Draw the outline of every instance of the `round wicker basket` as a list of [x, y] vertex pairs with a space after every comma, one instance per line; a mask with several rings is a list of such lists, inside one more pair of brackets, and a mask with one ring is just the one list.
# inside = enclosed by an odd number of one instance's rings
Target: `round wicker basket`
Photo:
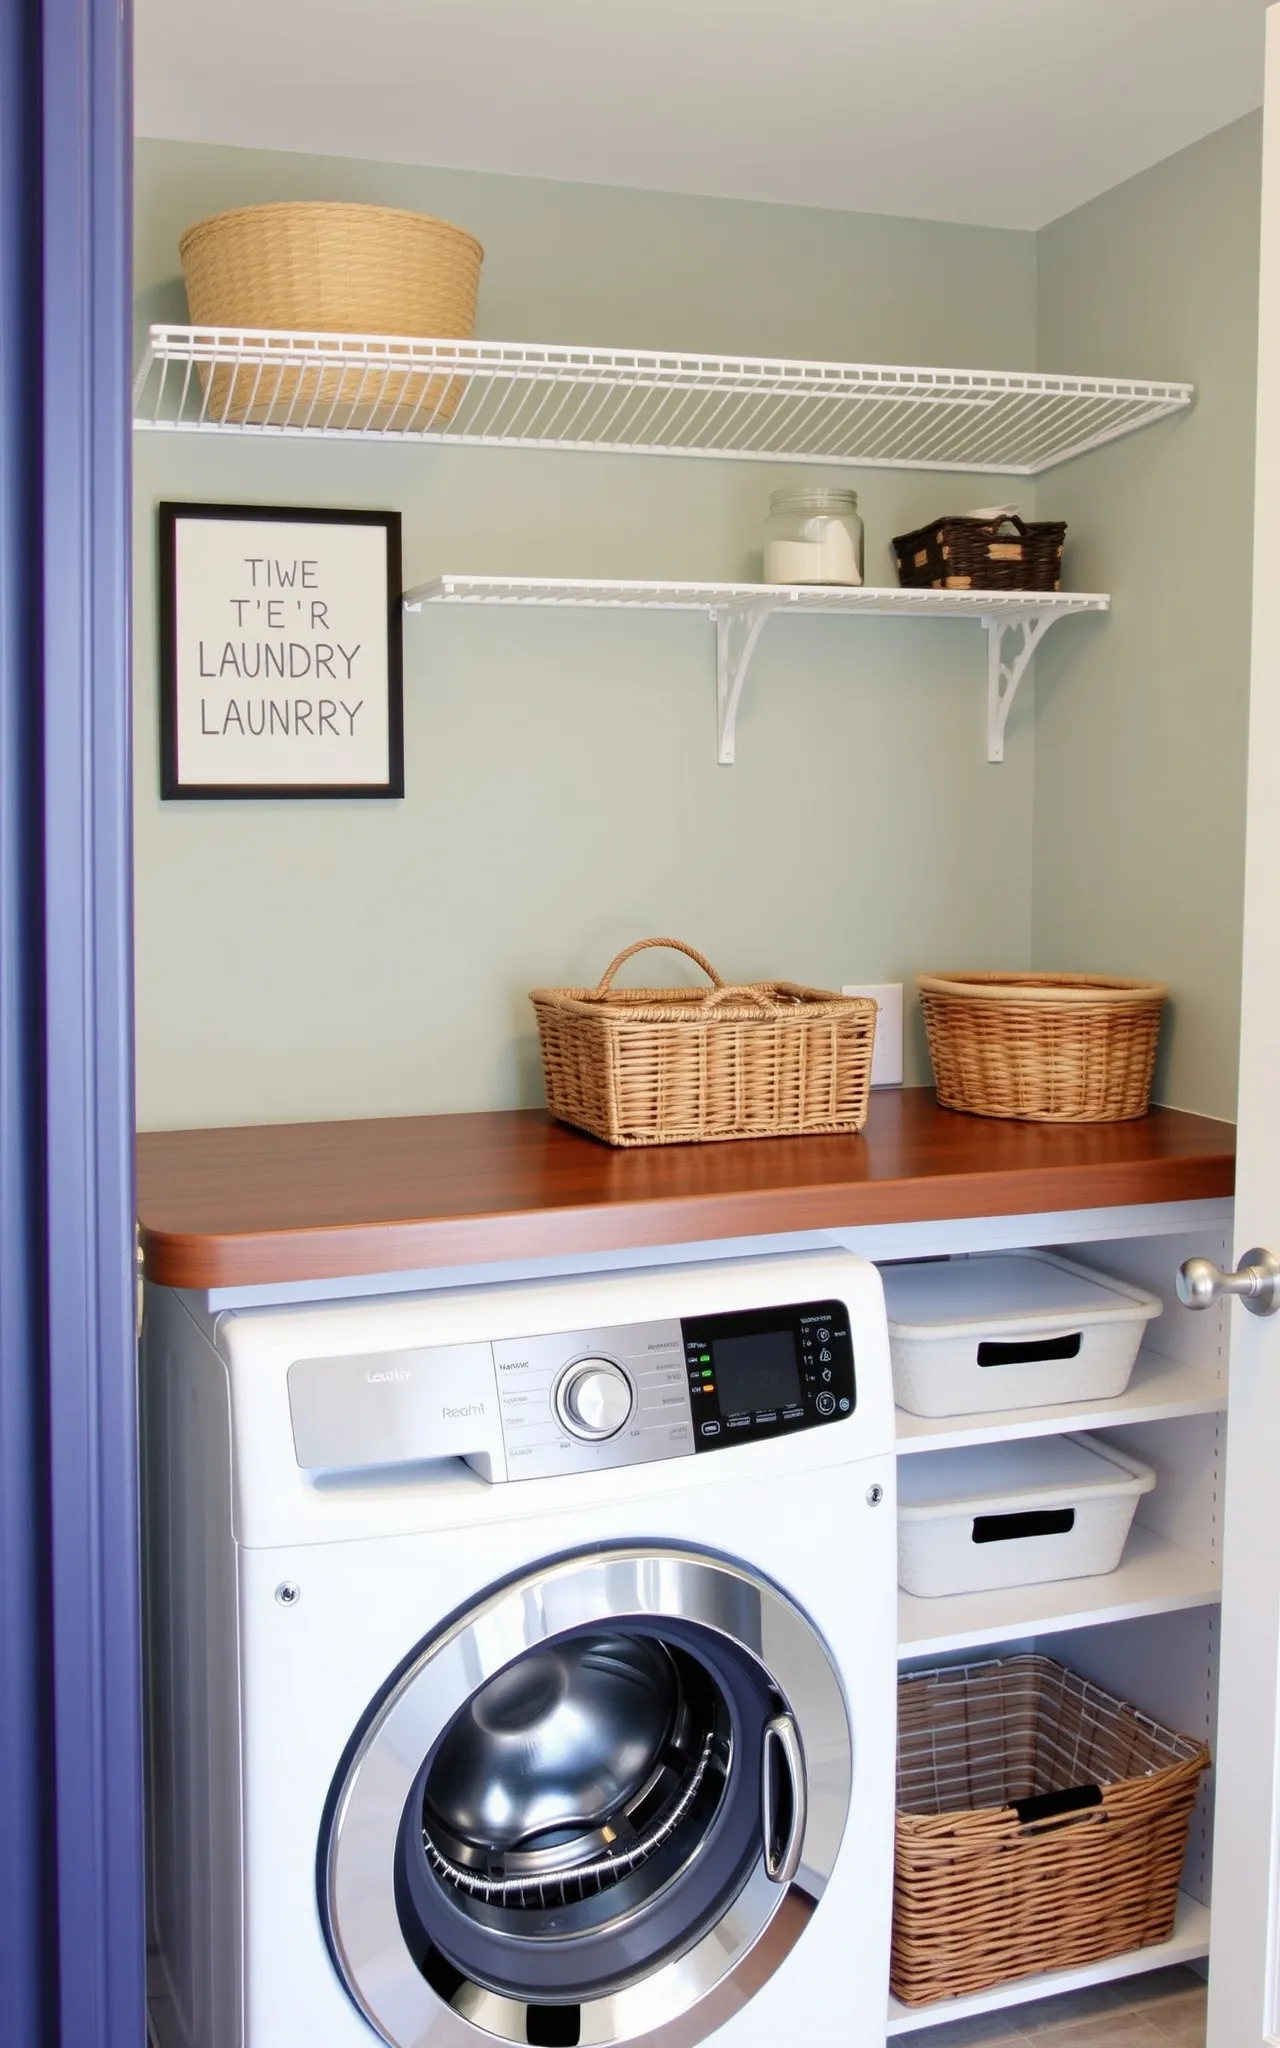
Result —
[[973, 972], [917, 977], [939, 1102], [948, 1108], [983, 1116], [1057, 1122], [1100, 1122], [1130, 1119], [1146, 1113], [1166, 987], [1152, 982], [1082, 974]]
[[[471, 337], [483, 250], [473, 236], [447, 222], [397, 209], [345, 203], [291, 202], [234, 209], [188, 227], [178, 244], [192, 323], [198, 327], [451, 339]], [[422, 370], [372, 374], [365, 370], [256, 367], [217, 368], [206, 382], [210, 416], [229, 421], [292, 424], [316, 413], [334, 427], [444, 424], [453, 414], [465, 387], [464, 378], [429, 377]]]

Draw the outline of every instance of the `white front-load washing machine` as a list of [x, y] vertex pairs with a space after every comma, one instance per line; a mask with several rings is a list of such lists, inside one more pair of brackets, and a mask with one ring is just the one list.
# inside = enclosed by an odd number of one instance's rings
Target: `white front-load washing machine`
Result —
[[211, 1315], [186, 1296], [152, 1290], [144, 1344], [153, 2035], [168, 2048], [485, 2048], [489, 2042], [565, 2048], [647, 2039], [684, 2048], [721, 2029], [726, 2048], [774, 2048], [783, 2039], [884, 2043], [891, 1896], [895, 1675], [894, 1433], [886, 1328], [878, 1274], [854, 1256], [823, 1252]]

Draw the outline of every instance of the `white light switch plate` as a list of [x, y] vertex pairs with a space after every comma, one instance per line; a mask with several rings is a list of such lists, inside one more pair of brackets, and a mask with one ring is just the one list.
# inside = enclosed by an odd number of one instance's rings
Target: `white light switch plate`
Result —
[[878, 985], [844, 985], [841, 992], [847, 996], [872, 997], [879, 1005], [871, 1079], [871, 1086], [902, 1086], [904, 1066], [903, 1042], [904, 1022], [902, 984], [882, 984]]

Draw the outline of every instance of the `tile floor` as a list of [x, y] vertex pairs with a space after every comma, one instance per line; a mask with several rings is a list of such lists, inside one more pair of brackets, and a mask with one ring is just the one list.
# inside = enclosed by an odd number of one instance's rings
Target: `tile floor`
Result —
[[1007, 2012], [940, 2025], [903, 2037], [914, 2048], [1048, 2048], [1204, 2048], [1207, 1987], [1205, 1981], [1189, 1968], [1175, 1968], [1014, 2008]]

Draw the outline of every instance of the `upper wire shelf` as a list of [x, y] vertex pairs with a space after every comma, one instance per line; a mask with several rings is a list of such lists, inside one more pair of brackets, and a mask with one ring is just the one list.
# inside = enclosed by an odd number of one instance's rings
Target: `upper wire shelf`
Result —
[[861, 365], [485, 341], [430, 339], [153, 326], [134, 390], [135, 426], [155, 430], [486, 444], [884, 467], [1033, 475], [1191, 405], [1191, 385], [1012, 372]]

